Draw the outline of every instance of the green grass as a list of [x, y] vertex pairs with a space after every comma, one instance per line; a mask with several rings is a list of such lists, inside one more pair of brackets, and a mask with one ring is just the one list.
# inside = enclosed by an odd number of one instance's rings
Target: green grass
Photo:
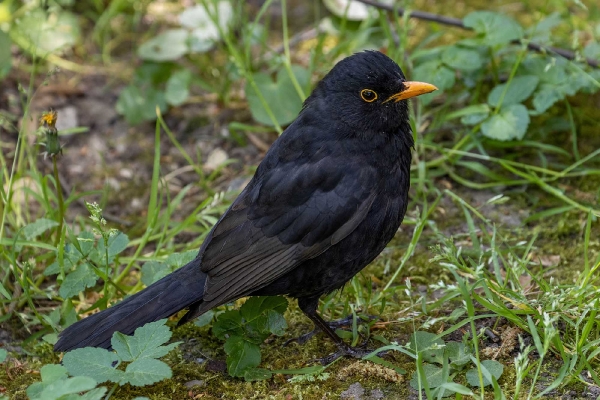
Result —
[[[453, 69], [454, 77], [437, 96], [412, 103], [411, 123], [416, 140], [409, 211], [400, 232], [380, 257], [339, 292], [322, 298], [321, 313], [328, 319], [356, 316], [345, 339], [355, 344], [370, 334], [370, 346], [392, 350], [384, 359], [369, 357], [370, 361], [341, 360], [324, 368], [301, 369], [334, 348], [323, 336], [304, 345], [281, 347], [283, 341], [313, 328], [293, 304], [286, 313], [289, 329], [285, 336], [269, 338], [261, 347], [262, 368], [283, 372], [266, 381], [245, 382], [189, 360], [195, 358], [226, 359], [221, 342], [206, 327], [187, 326], [173, 330], [176, 340], [197, 339], [199, 350], [185, 344], [164, 358], [173, 370], [173, 378], [147, 388], [111, 386], [112, 398], [187, 396], [186, 382], [195, 378], [206, 382], [194, 392], [212, 398], [268, 397], [319, 398], [338, 395], [356, 380], [368, 390], [381, 389], [389, 396], [408, 397], [411, 378], [420, 398], [441, 398], [448, 389], [453, 397], [514, 398], [555, 397], [574, 389], [581, 397], [587, 389], [600, 386], [599, 255], [600, 169], [595, 106], [600, 73], [581, 64], [552, 61], [552, 56], [536, 55], [508, 43], [493, 48], [484, 38], [478, 45], [489, 50], [463, 54], [469, 33], [377, 12], [361, 23], [330, 16], [336, 34], [320, 30], [306, 45], [293, 43], [297, 33], [317, 27], [323, 15], [294, 20], [295, 2], [281, 2], [281, 16], [272, 13], [276, 2], [268, 1], [251, 13], [241, 5], [232, 8], [240, 31], [227, 30], [217, 24], [222, 38], [210, 53], [187, 54], [175, 60], [141, 63], [124, 73], [137, 76], [135, 86], [152, 86], [153, 94], [167, 92], [171, 78], [183, 70], [191, 72], [190, 94], [181, 107], [198, 107], [199, 94], [214, 93], [220, 108], [248, 110], [244, 94], [254, 95], [268, 117], [263, 126], [248, 116], [228, 118], [223, 125], [231, 131], [228, 147], [250, 144], [247, 132], [269, 142], [266, 132], [282, 132], [282, 118], [272, 106], [259, 74], [279, 72], [289, 80], [287, 95], [295, 105], [309, 93], [294, 68], [302, 65], [315, 83], [339, 58], [360, 49], [384, 47], [400, 63], [408, 77], [420, 76], [425, 64], [462, 53], [464, 65], [479, 59], [478, 69]], [[2, 135], [0, 162], [0, 322], [27, 350], [27, 354], [8, 351], [24, 368], [7, 359], [0, 373], [11, 398], [24, 398], [24, 390], [39, 377], [26, 372], [58, 361], [49, 349], [58, 331], [89, 310], [101, 308], [144, 287], [140, 279], [151, 279], [150, 267], [173, 270], [196, 252], [208, 231], [237, 194], [221, 191], [235, 175], [250, 176], [253, 166], [224, 165], [209, 173], [202, 168], [202, 152], [193, 153], [168, 112], [150, 103], [154, 124], [154, 145], [146, 166], [152, 173], [140, 196], [147, 199], [143, 215], [131, 216], [131, 227], [104, 220], [102, 212], [116, 195], [110, 187], [86, 192], [71, 190], [63, 195], [60, 171], [68, 167], [60, 157], [44, 161], [39, 154], [43, 151], [29, 124], [16, 124], [16, 119], [31, 120], [38, 88], [56, 79], [53, 64], [79, 73], [127, 62], [127, 50], [135, 49], [166, 26], [162, 21], [149, 28], [140, 21], [149, 12], [146, 3], [133, 7], [127, 2], [115, 1], [106, 6], [99, 1], [84, 15], [76, 8], [54, 6], [53, 12], [71, 12], [94, 22], [71, 55], [58, 52], [16, 60], [7, 82], [20, 82], [18, 116], [2, 110], [2, 127], [13, 136]], [[550, 34], [554, 45], [590, 53], [589, 43], [599, 43], [600, 10], [591, 4], [588, 11], [554, 2], [559, 24]], [[540, 83], [555, 71], [580, 86], [541, 113], [535, 111], [541, 83], [524, 100], [510, 91], [510, 83], [518, 77], [536, 75], [532, 65], [542, 59], [548, 69], [539, 75]], [[511, 103], [529, 110], [529, 123], [515, 126], [516, 131], [524, 129], [523, 136], [501, 142], [490, 127]], [[508, 4], [489, 10], [509, 15], [527, 29], [551, 15], [544, 2], [530, 1], [515, 12]], [[171, 190], [162, 156], [176, 148], [178, 168], [184, 168], [195, 177], [177, 192]], [[355, 368], [372, 371], [372, 361], [387, 371], [400, 371], [406, 379], [400, 383], [366, 373], [337, 379]], [[449, 348], [461, 342], [468, 360], [461, 365]], [[435, 341], [405, 346], [425, 331], [435, 334]], [[504, 366], [500, 380], [491, 379], [491, 359]], [[424, 10], [463, 17], [446, 5]], [[490, 101], [488, 94], [502, 82], [500, 101]], [[569, 91], [557, 81], [543, 81], [547, 89]], [[67, 277], [78, 270], [86, 284], [72, 284]], [[14, 1], [14, 19], [31, 11]], [[149, 136], [148, 123], [132, 129], [135, 134]], [[116, 17], [136, 34], [108, 23]], [[82, 213], [82, 200], [101, 204]], [[219, 20], [209, 0], [209, 19]], [[261, 34], [251, 33], [250, 24], [262, 26]], [[21, 54], [37, 54], [29, 47], [21, 46]], [[419, 10], [424, 1], [405, 4]], [[80, 150], [67, 143], [65, 153]], [[272, 52], [281, 43], [281, 53]]]

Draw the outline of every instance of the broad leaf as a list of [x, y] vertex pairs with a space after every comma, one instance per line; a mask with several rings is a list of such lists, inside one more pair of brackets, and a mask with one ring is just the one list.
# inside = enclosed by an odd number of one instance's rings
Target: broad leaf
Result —
[[70, 375], [75, 376], [87, 376], [93, 378], [99, 383], [107, 381], [119, 382], [123, 374], [123, 371], [118, 370], [112, 365], [118, 362], [118, 358], [116, 354], [105, 349], [99, 348], [86, 347], [70, 351], [64, 355], [62, 362], [67, 369]]
[[[497, 361], [493, 360], [485, 360], [481, 362], [482, 366], [486, 368], [489, 373], [497, 380], [502, 376], [504, 366]], [[469, 385], [476, 387], [480, 386], [479, 376], [477, 369], [473, 368], [466, 373], [466, 378]], [[485, 387], [493, 383], [484, 376], [483, 377], [483, 383]]]
[[[439, 386], [445, 383], [442, 368], [434, 365], [428, 364], [424, 364], [423, 368], [428, 387], [430, 388], [434, 388]], [[418, 390], [419, 388], [418, 375], [416, 370], [412, 376], [410, 381], [410, 385], [413, 389]], [[425, 383], [421, 382], [422, 386]], [[420, 387], [423, 388], [424, 386]]]
[[60, 286], [59, 293], [65, 299], [69, 298], [78, 294], [87, 288], [94, 286], [98, 278], [98, 277], [90, 266], [86, 263], [80, 265], [72, 272], [68, 274]]
[[232, 22], [234, 14], [232, 6], [230, 1], [219, 1], [214, 8], [214, 2], [206, 3], [211, 5], [211, 10], [217, 18], [218, 27], [213, 21], [203, 4], [199, 4], [185, 9], [179, 16], [179, 21], [181, 25], [192, 30], [190, 36], [190, 51], [196, 53], [205, 52], [212, 48], [215, 42], [220, 39], [219, 27], [222, 32], [227, 33]]
[[244, 334], [244, 325], [242, 322], [242, 317], [238, 310], [231, 310], [223, 313], [219, 315], [216, 321], [213, 325], [212, 331], [214, 335], [218, 338], [222, 340], [226, 339], [228, 335], [243, 336]]
[[188, 52], [188, 43], [189, 33], [184, 29], [170, 29], [158, 35], [144, 43], [138, 48], [138, 55], [141, 59], [156, 61], [170, 61], [177, 60]]
[[429, 362], [442, 364], [444, 351], [444, 342], [441, 338], [436, 338], [437, 335], [428, 332], [418, 331], [411, 336], [408, 346], [413, 351], [422, 353], [424, 360]]
[[455, 367], [459, 367], [468, 363], [471, 361], [470, 358], [471, 354], [466, 348], [464, 344], [460, 342], [451, 341], [446, 343], [446, 353], [451, 362], [451, 365]]
[[511, 81], [504, 84], [497, 85], [490, 93], [488, 97], [488, 103], [493, 107], [497, 107], [500, 103], [501, 98], [502, 100], [502, 105], [506, 106], [523, 102], [531, 95], [538, 85], [539, 79], [538, 77], [531, 75], [515, 76]]
[[166, 111], [167, 107], [163, 92], [159, 91], [152, 87], [141, 87], [137, 85], [130, 85], [121, 91], [119, 98], [116, 104], [116, 110], [123, 115], [129, 124], [134, 125], [138, 124], [144, 121], [153, 120], [156, 118], [156, 106], [163, 112]]
[[56, 381], [44, 387], [42, 391], [37, 394], [37, 396], [31, 396], [28, 389], [28, 396], [30, 396], [31, 400], [61, 400], [64, 398], [70, 398], [66, 395], [73, 395], [95, 388], [96, 384], [95, 380], [86, 376], [79, 376]]
[[529, 115], [525, 106], [521, 104], [514, 104], [502, 108], [498, 114], [493, 115], [483, 122], [481, 126], [482, 133], [486, 136], [490, 138], [503, 141], [512, 140], [521, 140], [526, 132], [530, 121]]
[[[271, 111], [275, 119], [279, 125], [286, 125], [293, 121], [297, 116], [302, 107], [302, 103], [304, 99], [300, 98], [290, 76], [285, 68], [281, 68], [278, 72], [274, 81], [269, 75], [262, 73], [257, 73], [252, 76], [261, 95]], [[246, 83], [245, 92], [251, 112], [255, 120], [265, 125], [273, 126], [274, 123], [265, 108], [254, 88], [250, 83]], [[302, 67], [298, 66], [292, 66], [293, 73], [301, 88], [305, 90], [310, 78], [308, 71]]]
[[442, 54], [442, 62], [452, 68], [467, 71], [471, 71], [480, 69], [482, 65], [482, 61], [478, 52], [472, 49], [463, 48], [458, 46], [448, 46]]
[[482, 43], [491, 46], [505, 45], [514, 40], [520, 39], [523, 34], [522, 28], [516, 21], [505, 15], [488, 11], [476, 11], [467, 15], [463, 20], [465, 26], [473, 29], [477, 34]]
[[141, 280], [147, 287], [154, 283], [171, 273], [171, 270], [165, 263], [156, 261], [148, 261], [143, 264], [141, 271]]
[[226, 359], [229, 374], [234, 377], [243, 377], [246, 371], [259, 365], [261, 360], [260, 348], [255, 344], [250, 342], [239, 336], [230, 336], [225, 343], [224, 348], [227, 355], [227, 361]]
[[171, 105], [178, 106], [184, 103], [189, 98], [189, 91], [192, 75], [190, 70], [186, 69], [175, 72], [167, 82], [165, 93], [165, 100]]
[[59, 223], [53, 220], [41, 218], [34, 222], [27, 225], [21, 231], [27, 240], [32, 240], [46, 231], [55, 227], [59, 225]]
[[173, 253], [169, 255], [165, 261], [166, 264], [175, 269], [179, 268], [185, 265], [195, 259], [198, 253], [197, 249], [183, 252], [179, 253]]
[[[438, 60], [432, 60], [419, 65], [413, 70], [413, 77], [415, 81], [419, 81], [428, 82], [436, 86], [441, 91], [451, 88], [455, 82], [455, 72], [444, 65]], [[429, 94], [430, 97], [433, 94]]]
[[12, 25], [11, 31], [11, 35], [24, 50], [43, 56], [49, 53], [54, 53], [64, 49], [69, 48], [75, 44], [80, 37], [79, 24], [75, 15], [65, 10], [60, 10], [56, 7], [56, 12], [46, 12], [43, 7], [38, 7], [27, 12]]
[[148, 323], [143, 326], [136, 329], [133, 336], [128, 336], [115, 331], [111, 340], [111, 345], [122, 361], [132, 361], [147, 358], [158, 358], [165, 355], [179, 344], [179, 342], [170, 344], [167, 346], [161, 346], [171, 338], [172, 334], [169, 328], [165, 324], [167, 319], [163, 319], [155, 322]]
[[164, 362], [151, 358], [146, 358], [142, 359], [138, 359], [127, 366], [121, 382], [121, 384], [126, 383], [136, 386], [143, 386], [152, 384], [172, 377], [172, 372], [169, 366]]

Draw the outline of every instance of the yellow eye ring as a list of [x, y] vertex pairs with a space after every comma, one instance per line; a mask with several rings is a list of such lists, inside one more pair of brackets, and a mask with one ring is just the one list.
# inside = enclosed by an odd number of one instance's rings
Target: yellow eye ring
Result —
[[363, 101], [370, 103], [375, 101], [376, 99], [377, 101], [378, 96], [376, 92], [370, 89], [365, 89], [361, 90], [360, 95]]

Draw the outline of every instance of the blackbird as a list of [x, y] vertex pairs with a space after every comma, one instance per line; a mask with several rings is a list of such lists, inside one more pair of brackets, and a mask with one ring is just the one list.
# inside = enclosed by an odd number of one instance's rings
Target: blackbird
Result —
[[54, 351], [67, 351], [86, 346], [110, 348], [113, 332], [132, 334], [138, 326], [168, 317], [183, 309], [188, 310], [178, 323], [185, 323], [218, 306], [246, 296], [286, 295], [297, 299], [299, 308], [338, 345], [340, 355], [362, 356], [363, 352], [344, 343], [316, 311], [320, 296], [340, 288], [379, 254], [393, 237], [400, 225], [407, 209], [413, 137], [409, 123], [407, 99], [436, 90], [432, 84], [406, 81], [400, 66], [379, 51], [363, 51], [341, 60], [317, 85], [295, 120], [272, 145], [251, 181], [211, 230], [194, 260], [143, 290], [112, 307], [77, 322], [60, 333]]

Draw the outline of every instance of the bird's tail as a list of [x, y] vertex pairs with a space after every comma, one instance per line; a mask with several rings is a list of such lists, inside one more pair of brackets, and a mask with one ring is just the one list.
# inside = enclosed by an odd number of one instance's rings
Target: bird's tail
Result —
[[124, 334], [132, 334], [137, 327], [168, 317], [185, 308], [202, 300], [206, 278], [206, 274], [202, 273], [200, 269], [200, 262], [196, 259], [143, 290], [112, 307], [90, 316], [72, 325], [59, 334], [59, 339], [54, 347], [54, 351], [69, 351], [74, 349], [88, 346], [93, 347], [110, 348], [113, 333], [118, 331]]

